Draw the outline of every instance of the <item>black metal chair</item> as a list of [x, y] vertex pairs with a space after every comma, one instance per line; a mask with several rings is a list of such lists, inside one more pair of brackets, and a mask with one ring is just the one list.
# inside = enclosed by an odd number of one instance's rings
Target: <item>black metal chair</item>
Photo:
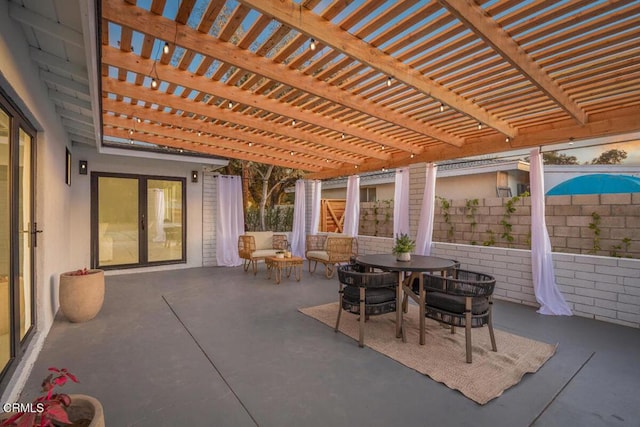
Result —
[[338, 273], [340, 285], [339, 298], [340, 306], [334, 331], [338, 332], [342, 309], [359, 316], [359, 346], [364, 347], [364, 335], [365, 321], [372, 315], [378, 315], [395, 312], [397, 303], [396, 298], [396, 286], [398, 286], [398, 273], [386, 272], [365, 272], [356, 264], [349, 264], [338, 267]]
[[455, 277], [444, 277], [436, 275], [424, 275], [424, 286], [426, 293], [425, 316], [451, 326], [451, 333], [455, 333], [455, 327], [465, 327], [466, 359], [467, 363], [472, 363], [471, 329], [488, 325], [489, 332], [493, 351], [497, 351], [496, 343], [492, 323], [492, 296], [495, 285], [495, 278], [487, 274], [458, 269]]

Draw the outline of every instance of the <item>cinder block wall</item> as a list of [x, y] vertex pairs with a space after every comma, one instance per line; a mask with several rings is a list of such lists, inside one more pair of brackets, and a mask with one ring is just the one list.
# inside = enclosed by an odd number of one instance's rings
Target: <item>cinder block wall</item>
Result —
[[[581, 254], [553, 252], [553, 257], [556, 282], [565, 299], [575, 315], [640, 328], [640, 260]], [[593, 231], [587, 227], [593, 219], [591, 212], [597, 212], [601, 217], [600, 228], [601, 246], [607, 255], [609, 241], [631, 236], [637, 245], [640, 238], [640, 194], [626, 195], [576, 196], [556, 196], [547, 198], [547, 225], [550, 235], [557, 234], [567, 239], [567, 245], [574, 245], [576, 250], [590, 250], [593, 245]], [[538, 307], [533, 290], [530, 250], [441, 242], [435, 236], [431, 254], [461, 261], [462, 268], [475, 269], [495, 276], [497, 280], [495, 294], [496, 298]], [[420, 214], [425, 182], [425, 164], [417, 164], [410, 167], [410, 219], [411, 235], [416, 236]], [[528, 234], [530, 219], [529, 199], [520, 201], [511, 217], [512, 233], [521, 237]], [[393, 246], [393, 238], [358, 236], [360, 254], [375, 253], [390, 253]], [[504, 199], [485, 199], [482, 212], [479, 208], [475, 216], [485, 215], [491, 219], [482, 218], [485, 224], [495, 227], [502, 220]], [[579, 231], [579, 235], [572, 238], [571, 242], [563, 234], [575, 234]], [[456, 202], [456, 207], [466, 207], [466, 202]]]
[[[546, 220], [552, 246], [554, 252], [640, 258], [640, 193], [560, 196], [546, 196]], [[471, 200], [447, 200], [450, 206], [447, 210], [443, 208], [441, 201], [437, 202], [434, 219], [434, 241], [526, 249], [530, 249], [530, 197], [524, 197], [512, 204], [515, 211], [507, 214], [507, 205], [512, 198], [500, 198], [476, 199], [478, 203], [473, 214], [470, 205]], [[449, 221], [444, 220], [447, 212], [449, 216]], [[625, 242], [626, 238], [629, 242], [628, 248]]]
[[[640, 328], [640, 260], [586, 255], [553, 253], [554, 268], [557, 286], [575, 315], [637, 328]], [[531, 268], [531, 252], [526, 250], [435, 242], [432, 247], [432, 255], [458, 260], [461, 264], [461, 268], [484, 272], [497, 278], [494, 298], [538, 307], [533, 288]], [[358, 236], [360, 254], [383, 253], [390, 253], [393, 245], [393, 238]]]

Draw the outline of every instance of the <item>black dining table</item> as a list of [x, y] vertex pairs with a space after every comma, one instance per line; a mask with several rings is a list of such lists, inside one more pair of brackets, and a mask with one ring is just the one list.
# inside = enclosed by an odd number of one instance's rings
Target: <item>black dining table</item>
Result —
[[[423, 276], [422, 273], [429, 272], [444, 272], [458, 265], [457, 261], [440, 257], [419, 255], [412, 254], [410, 261], [398, 261], [395, 254], [371, 254], [357, 256], [355, 262], [358, 264], [371, 269], [376, 268], [386, 271], [398, 272], [398, 278], [396, 310], [396, 337], [404, 337], [403, 330], [403, 292], [419, 304], [420, 312], [420, 344], [425, 345], [425, 296]], [[413, 292], [411, 285], [414, 279], [418, 279], [419, 289], [418, 296]], [[405, 276], [406, 273], [411, 273]]]

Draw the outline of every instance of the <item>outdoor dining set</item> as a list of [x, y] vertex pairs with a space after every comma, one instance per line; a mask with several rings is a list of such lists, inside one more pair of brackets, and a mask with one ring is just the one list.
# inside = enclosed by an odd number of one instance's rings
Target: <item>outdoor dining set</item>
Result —
[[[496, 279], [488, 274], [461, 269], [459, 261], [432, 256], [412, 255], [408, 261], [400, 261], [394, 254], [379, 254], [357, 255], [357, 239], [340, 235], [308, 235], [305, 254], [309, 264], [309, 273], [315, 273], [317, 262], [325, 264], [325, 275], [330, 279], [337, 270], [339, 281], [339, 307], [335, 328], [338, 332], [342, 310], [359, 316], [359, 346], [364, 347], [365, 322], [372, 316], [395, 313], [396, 337], [406, 342], [403, 314], [407, 312], [409, 299], [413, 300], [419, 308], [419, 339], [421, 346], [426, 344], [426, 318], [430, 318], [450, 328], [453, 335], [458, 327], [465, 329], [466, 363], [472, 363], [471, 329], [487, 325], [490, 336], [492, 351], [498, 351], [492, 324], [492, 296]], [[283, 268], [289, 278], [291, 270], [295, 270], [295, 278], [299, 281], [303, 258], [290, 255], [286, 236], [265, 232], [252, 232], [239, 237], [238, 248], [240, 256], [244, 261], [245, 272], [251, 265], [256, 275], [256, 262], [264, 259], [269, 275], [275, 270], [276, 283], [280, 283]]]

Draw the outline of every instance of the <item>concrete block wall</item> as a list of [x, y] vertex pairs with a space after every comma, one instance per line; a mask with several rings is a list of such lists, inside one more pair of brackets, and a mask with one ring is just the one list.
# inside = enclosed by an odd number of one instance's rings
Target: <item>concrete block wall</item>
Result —
[[[554, 269], [557, 286], [575, 315], [628, 326], [640, 329], [640, 260], [575, 254], [553, 253]], [[536, 307], [539, 307], [534, 294], [531, 269], [531, 252], [526, 250], [435, 242], [432, 247], [432, 255], [458, 260], [461, 264], [461, 268], [488, 273], [496, 278], [495, 298]], [[359, 236], [359, 254], [390, 253], [393, 245], [393, 238]]]
[[[546, 196], [546, 221], [552, 247], [555, 252], [627, 257], [640, 259], [640, 193], [560, 196]], [[434, 225], [434, 241], [527, 249], [530, 249], [530, 197], [524, 197], [514, 203], [515, 212], [505, 218], [506, 205], [511, 198], [497, 198], [479, 199], [475, 214], [471, 214], [466, 200], [449, 200], [449, 222], [445, 221], [445, 210], [439, 202], [435, 208]], [[504, 221], [511, 225], [510, 235], [514, 238], [510, 243], [504, 236], [505, 226], [500, 222]], [[628, 249], [623, 241], [630, 238], [630, 244]], [[600, 216], [597, 226], [594, 213]], [[596, 237], [595, 230], [596, 226], [600, 234]], [[422, 197], [422, 190], [418, 190], [419, 196]]]

